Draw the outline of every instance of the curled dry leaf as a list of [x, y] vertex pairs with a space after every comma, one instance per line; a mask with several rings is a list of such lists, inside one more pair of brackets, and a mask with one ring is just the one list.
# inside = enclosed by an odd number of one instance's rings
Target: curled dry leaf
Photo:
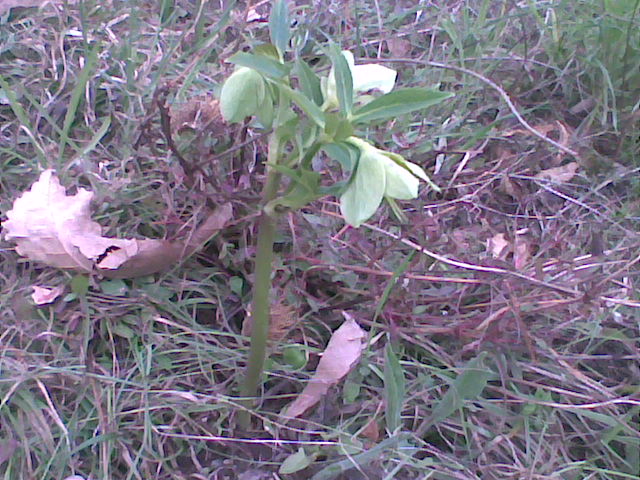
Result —
[[45, 305], [53, 302], [63, 293], [64, 287], [60, 286], [52, 288], [49, 288], [37, 286], [32, 286], [33, 292], [31, 297], [36, 305]]
[[505, 237], [504, 233], [497, 233], [492, 237], [487, 240], [487, 248], [493, 257], [501, 260], [505, 260], [509, 252], [510, 244], [508, 240]]
[[14, 241], [17, 245], [16, 251], [23, 256], [55, 267], [90, 272], [98, 272], [110, 278], [123, 278], [147, 275], [169, 268], [181, 259], [191, 254], [207, 239], [227, 222], [231, 215], [231, 205], [225, 205], [211, 215], [186, 243], [152, 239], [122, 239], [101, 237], [101, 226], [90, 218], [90, 203], [93, 197], [93, 193], [81, 187], [75, 195], [68, 195], [52, 170], [45, 170], [33, 186], [14, 202], [13, 209], [7, 212], [8, 219], [5, 223], [5, 239]]
[[401, 58], [403, 57], [407, 57], [410, 52], [412, 47], [411, 43], [407, 40], [400, 37], [392, 37], [388, 39], [387, 38], [386, 42], [388, 49], [392, 56]]
[[351, 369], [360, 358], [363, 347], [363, 340], [367, 333], [359, 327], [354, 319], [345, 313], [346, 320], [333, 334], [320, 360], [315, 373], [307, 385], [300, 394], [285, 410], [282, 414], [283, 417], [295, 418], [301, 415], [319, 401], [326, 393], [330, 387], [342, 379]]
[[579, 166], [578, 162], [571, 162], [564, 165], [557, 167], [547, 169], [542, 171], [535, 175], [535, 178], [545, 180], [549, 180], [558, 183], [565, 183], [569, 181], [574, 177]]

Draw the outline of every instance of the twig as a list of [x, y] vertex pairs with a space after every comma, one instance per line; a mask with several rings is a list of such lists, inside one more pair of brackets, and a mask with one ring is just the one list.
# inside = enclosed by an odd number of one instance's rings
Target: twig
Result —
[[170, 86], [166, 84], [161, 87], [157, 93], [156, 102], [160, 113], [161, 129], [168, 146], [179, 162], [187, 177], [194, 181], [194, 170], [187, 160], [182, 155], [175, 144], [172, 137], [170, 111], [167, 102], [167, 97], [169, 92]]
[[269, 129], [243, 142], [237, 144], [222, 152], [206, 158], [205, 160], [196, 164], [196, 167], [201, 167], [206, 164], [209, 164], [245, 147], [267, 136], [273, 132], [273, 130]]

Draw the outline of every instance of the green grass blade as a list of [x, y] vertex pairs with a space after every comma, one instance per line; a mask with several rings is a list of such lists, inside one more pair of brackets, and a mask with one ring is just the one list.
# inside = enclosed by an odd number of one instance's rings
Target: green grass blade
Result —
[[47, 165], [47, 157], [43, 148], [35, 136], [35, 132], [26, 112], [18, 100], [14, 92], [5, 79], [0, 74], [0, 88], [2, 88], [12, 110], [18, 119], [21, 125], [25, 130], [38, 155], [40, 160], [43, 165]]
[[58, 163], [58, 170], [63, 165], [63, 161], [65, 148], [69, 140], [69, 134], [77, 113], [79, 105], [87, 83], [97, 66], [98, 55], [97, 54], [97, 49], [91, 49], [85, 60], [85, 65], [78, 77], [77, 82], [72, 92], [64, 119], [61, 135], [59, 140]]
[[458, 376], [451, 384], [447, 392], [436, 406], [433, 411], [427, 425], [423, 428], [425, 429], [444, 420], [463, 407], [465, 402], [479, 397], [486, 386], [493, 373], [485, 367], [483, 363], [487, 353], [482, 351], [476, 358], [469, 361]]
[[386, 406], [385, 415], [387, 430], [392, 434], [398, 430], [402, 425], [401, 415], [403, 405], [405, 398], [405, 379], [403, 370], [398, 358], [396, 355], [390, 342], [385, 346], [384, 383], [384, 394]]

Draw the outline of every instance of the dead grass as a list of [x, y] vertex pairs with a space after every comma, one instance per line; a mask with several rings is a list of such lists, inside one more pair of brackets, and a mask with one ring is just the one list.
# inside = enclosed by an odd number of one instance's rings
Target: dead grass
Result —
[[[403, 205], [409, 223], [403, 224], [384, 211], [358, 230], [344, 228], [331, 197], [286, 218], [277, 247], [281, 259], [274, 270], [278, 302], [284, 313], [264, 384], [264, 401], [255, 414], [262, 428], [247, 436], [235, 428], [237, 380], [246, 360], [247, 342], [241, 331], [250, 292], [256, 206], [264, 151], [256, 132], [223, 128], [209, 111], [212, 95], [229, 67], [222, 62], [232, 51], [265, 37], [265, 24], [244, 22], [247, 5], [235, 4], [227, 17], [216, 2], [186, 2], [126, 2], [112, 1], [15, 9], [0, 18], [0, 207], [3, 213], [44, 168], [57, 168], [66, 186], [87, 186], [97, 193], [94, 218], [112, 235], [171, 238], [196, 224], [208, 205], [232, 201], [236, 221], [199, 254], [165, 274], [115, 283], [54, 270], [21, 260], [7, 241], [0, 245], [0, 470], [6, 479], [62, 479], [73, 474], [93, 479], [273, 479], [285, 458], [301, 448], [314, 460], [306, 470], [280, 478], [605, 479], [640, 479], [640, 347], [638, 279], [638, 140], [636, 63], [637, 17], [606, 10], [597, 2], [530, 3], [457, 1], [439, 7], [413, 2], [330, 2], [326, 4], [297, 2], [296, 38], [323, 41], [326, 34], [363, 57], [383, 57], [399, 69], [402, 85], [442, 85], [457, 96], [425, 117], [408, 118], [370, 128], [368, 137], [426, 167], [443, 191]], [[344, 309], [372, 333], [385, 332], [345, 381], [300, 423], [282, 425], [276, 415], [309, 378]], [[388, 436], [384, 429], [384, 338], [399, 343], [406, 384], [403, 413], [404, 436]], [[465, 370], [484, 351], [485, 387], [444, 418], [432, 421]], [[39, 309], [30, 301], [31, 285], [64, 286], [66, 298]], [[525, 129], [496, 89], [463, 68], [495, 82], [509, 96], [518, 115], [544, 136], [577, 153], [575, 159]], [[577, 160], [577, 173], [557, 183], [538, 174]], [[298, 344], [310, 361], [298, 370], [287, 364], [283, 347]], [[173, 152], [161, 123], [162, 97], [175, 119]]]

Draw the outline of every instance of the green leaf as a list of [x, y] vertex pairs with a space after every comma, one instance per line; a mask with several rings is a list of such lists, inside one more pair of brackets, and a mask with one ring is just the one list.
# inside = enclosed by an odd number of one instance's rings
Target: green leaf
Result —
[[282, 93], [286, 96], [303, 110], [305, 114], [321, 128], [325, 129], [325, 114], [316, 104], [304, 95], [294, 90], [286, 84], [278, 82], [274, 82], [274, 85], [281, 89]]
[[279, 63], [281, 63], [280, 58], [279, 52], [275, 45], [268, 43], [264, 43], [256, 46], [252, 48], [252, 53], [258, 56], [263, 56], [274, 60]]
[[335, 113], [325, 113], [326, 122], [325, 133], [333, 142], [340, 142], [347, 139], [353, 135], [353, 126], [349, 120]]
[[357, 164], [359, 154], [359, 150], [344, 142], [332, 143], [324, 145], [323, 149], [328, 156], [339, 162], [343, 170], [348, 172], [353, 170], [355, 165]]
[[305, 352], [305, 348], [299, 344], [295, 344], [286, 346], [283, 351], [283, 359], [288, 365], [297, 370], [303, 368], [307, 363], [307, 356]]
[[287, 193], [283, 196], [275, 199], [267, 205], [267, 210], [274, 210], [278, 205], [292, 210], [298, 209], [317, 199], [322, 195], [319, 190], [319, 186], [321, 177], [319, 173], [308, 170], [295, 170], [281, 165], [269, 164], [271, 168], [290, 177], [292, 183]]
[[284, 78], [290, 72], [290, 67], [266, 56], [244, 52], [238, 52], [230, 57], [227, 62], [246, 67], [251, 68], [269, 77], [279, 79]]
[[319, 192], [320, 196], [340, 196], [346, 191], [348, 184], [348, 180], [342, 180], [344, 181], [339, 181], [327, 186], [319, 186]]
[[243, 290], [244, 284], [244, 280], [240, 277], [236, 276], [232, 276], [228, 281], [229, 287], [233, 293], [234, 293], [240, 297], [242, 297]]
[[304, 60], [298, 58], [295, 62], [295, 68], [294, 70], [298, 78], [300, 88], [306, 97], [312, 100], [316, 105], [321, 106], [324, 101], [321, 88], [321, 83], [319, 77], [311, 69]]
[[454, 95], [451, 93], [437, 90], [420, 88], [408, 88], [388, 93], [374, 100], [360, 108], [354, 113], [353, 122], [368, 122], [372, 120], [386, 119], [418, 110], [434, 105]]
[[385, 418], [388, 431], [393, 434], [402, 425], [401, 420], [402, 407], [405, 397], [405, 380], [403, 370], [391, 344], [387, 343], [385, 350], [384, 381], [384, 392], [386, 405]]
[[349, 185], [340, 200], [340, 207], [342, 214], [347, 222], [354, 227], [358, 227], [375, 213], [382, 200], [385, 188], [385, 169], [383, 163], [374, 155], [361, 154], [356, 170]]
[[436, 424], [444, 420], [461, 408], [463, 408], [466, 401], [475, 399], [480, 396], [493, 374], [483, 363], [487, 353], [482, 352], [475, 358], [469, 361], [463, 370], [451, 384], [447, 392], [433, 410], [427, 426]]
[[348, 471], [354, 468], [362, 468], [377, 461], [381, 458], [386, 458], [387, 450], [401, 450], [405, 451], [410, 450], [411, 444], [409, 443], [410, 435], [405, 433], [401, 433], [385, 440], [367, 450], [355, 455], [347, 457], [346, 459], [333, 463], [325, 467], [314, 475], [310, 480], [331, 480]]
[[135, 331], [128, 326], [121, 323], [115, 323], [111, 328], [112, 333], [117, 336], [127, 339], [132, 339], [135, 335]]
[[162, 25], [165, 25], [171, 18], [175, 11], [175, 0], [161, 0], [160, 5], [160, 20]]
[[128, 291], [128, 286], [123, 280], [119, 279], [115, 279], [111, 280], [105, 280], [100, 283], [100, 288], [102, 292], [108, 295], [117, 296], [126, 296]]
[[297, 452], [290, 455], [284, 460], [279, 469], [278, 473], [282, 475], [295, 473], [308, 467], [313, 461], [313, 457], [307, 455], [301, 446]]
[[353, 80], [350, 66], [346, 58], [334, 44], [331, 50], [331, 58], [333, 66], [333, 72], [335, 76], [336, 92], [341, 112], [348, 117], [351, 115], [353, 103]]
[[72, 278], [70, 285], [71, 287], [71, 291], [75, 294], [80, 297], [84, 297], [87, 293], [89, 289], [89, 278], [84, 275], [77, 275]]
[[277, 48], [282, 57], [288, 46], [290, 37], [290, 24], [287, 0], [276, 0], [273, 5], [272, 8], [269, 21], [269, 29], [271, 41]]

